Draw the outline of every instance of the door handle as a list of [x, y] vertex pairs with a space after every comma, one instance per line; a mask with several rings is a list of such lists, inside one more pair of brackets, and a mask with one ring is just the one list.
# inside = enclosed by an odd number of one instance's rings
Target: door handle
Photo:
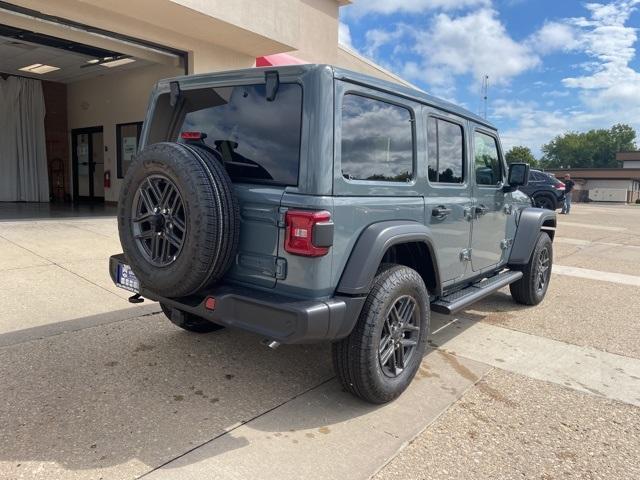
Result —
[[447, 217], [448, 215], [452, 213], [452, 210], [442, 205], [435, 207], [432, 210], [432, 217], [434, 217], [438, 219], [443, 219]]
[[483, 205], [480, 205], [475, 207], [475, 211], [478, 216], [484, 215], [489, 212], [489, 208]]

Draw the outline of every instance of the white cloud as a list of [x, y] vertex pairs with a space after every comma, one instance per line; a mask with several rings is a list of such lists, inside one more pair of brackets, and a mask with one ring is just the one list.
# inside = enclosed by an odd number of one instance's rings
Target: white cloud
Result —
[[425, 33], [416, 35], [416, 50], [422, 57], [426, 66], [444, 71], [448, 75], [472, 74], [478, 82], [487, 74], [492, 84], [505, 84], [512, 78], [527, 70], [537, 66], [540, 62], [540, 58], [526, 46], [512, 39], [499, 19], [495, 10], [483, 8], [462, 16], [452, 17], [447, 14], [436, 15], [433, 24]]
[[350, 29], [348, 25], [342, 22], [339, 22], [338, 39], [339, 43], [348, 47], [353, 48], [352, 39]]
[[559, 22], [547, 22], [536, 32], [529, 38], [528, 42], [535, 51], [541, 54], [546, 54], [557, 51], [570, 51], [576, 49], [580, 44], [579, 33], [574, 26]]
[[390, 14], [398, 12], [411, 13], [416, 13], [431, 10], [454, 10], [471, 7], [483, 6], [487, 6], [491, 4], [491, 0], [358, 0], [352, 5], [344, 9], [345, 13], [357, 17], [369, 14]]
[[[542, 97], [568, 97], [575, 94], [577, 105], [565, 110], [545, 110], [537, 105], [503, 101], [495, 102], [495, 114], [513, 121], [513, 128], [502, 133], [507, 146], [522, 144], [539, 153], [540, 146], [559, 134], [569, 131], [583, 131], [595, 128], [608, 128], [617, 123], [628, 123], [640, 133], [640, 73], [631, 67], [631, 62], [636, 55], [637, 29], [626, 25], [640, 0], [617, 0], [608, 4], [590, 3], [584, 5], [591, 14], [588, 18], [583, 17], [567, 19], [562, 22], [570, 29], [572, 35], [565, 38], [572, 50], [588, 55], [592, 60], [574, 66], [584, 74], [563, 79], [562, 83], [569, 90], [553, 90], [543, 93]], [[555, 48], [565, 50], [560, 40], [566, 32], [554, 25], [555, 35], [546, 35], [547, 52]], [[538, 33], [529, 40], [532, 45], [541, 38]]]
[[581, 29], [584, 52], [594, 59], [589, 69], [592, 74], [579, 77], [566, 78], [562, 81], [567, 87], [587, 89], [606, 89], [622, 83], [635, 83], [640, 81], [640, 74], [628, 66], [636, 54], [634, 45], [637, 40], [636, 29], [625, 25], [634, 9], [634, 6], [640, 4], [640, 0], [624, 0], [608, 4], [587, 4], [586, 8], [591, 12], [591, 19], [582, 18], [570, 19], [570, 22]]
[[366, 45], [364, 50], [365, 54], [371, 57], [374, 57], [380, 47], [391, 44], [395, 45], [394, 50], [400, 45], [402, 44], [399, 40], [403, 37], [411, 32], [411, 29], [402, 24], [396, 24], [394, 30], [373, 29], [366, 32], [365, 37]]

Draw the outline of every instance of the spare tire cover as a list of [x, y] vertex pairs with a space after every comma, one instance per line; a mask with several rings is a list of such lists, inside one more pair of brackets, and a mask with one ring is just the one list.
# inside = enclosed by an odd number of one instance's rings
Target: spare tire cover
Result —
[[231, 181], [216, 153], [200, 146], [166, 142], [149, 145], [140, 152], [128, 171], [120, 193], [118, 212], [118, 224], [120, 240], [127, 260], [144, 288], [165, 297], [178, 297], [193, 294], [218, 282], [234, 261], [239, 235], [239, 213], [237, 201], [233, 194]]

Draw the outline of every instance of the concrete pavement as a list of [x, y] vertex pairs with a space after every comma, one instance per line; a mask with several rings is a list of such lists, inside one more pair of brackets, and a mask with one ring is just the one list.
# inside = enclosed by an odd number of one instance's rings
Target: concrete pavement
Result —
[[259, 344], [259, 337], [231, 330], [198, 337], [179, 330], [166, 320], [153, 302], [133, 308], [126, 300], [127, 294], [112, 287], [106, 268], [106, 257], [119, 249], [114, 218], [73, 218], [48, 219], [0, 221], [0, 246], [10, 253], [0, 260], [0, 373], [3, 403], [0, 407], [0, 479], [29, 478], [350, 478], [426, 478], [633, 478], [639, 474], [632, 460], [638, 453], [638, 364], [640, 358], [639, 287], [632, 267], [640, 244], [640, 208], [576, 204], [571, 216], [560, 216], [556, 244], [556, 269], [546, 301], [535, 309], [515, 305], [505, 289], [465, 311], [455, 319], [434, 314], [432, 344], [441, 349], [429, 354], [408, 392], [392, 404], [377, 408], [359, 402], [340, 391], [332, 374], [328, 345], [284, 347], [272, 352]]

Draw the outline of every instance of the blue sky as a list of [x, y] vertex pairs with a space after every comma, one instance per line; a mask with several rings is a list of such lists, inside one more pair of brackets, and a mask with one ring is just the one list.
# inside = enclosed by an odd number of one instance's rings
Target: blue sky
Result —
[[341, 9], [340, 41], [428, 92], [461, 105], [477, 113], [482, 112], [481, 88], [483, 75], [489, 75], [488, 119], [499, 127], [504, 146], [526, 145], [539, 157], [541, 146], [560, 133], [610, 127], [616, 123], [629, 123], [640, 134], [640, 61], [638, 35], [640, 27], [640, 0], [618, 0], [587, 2], [572, 0], [354, 0], [353, 4]]

